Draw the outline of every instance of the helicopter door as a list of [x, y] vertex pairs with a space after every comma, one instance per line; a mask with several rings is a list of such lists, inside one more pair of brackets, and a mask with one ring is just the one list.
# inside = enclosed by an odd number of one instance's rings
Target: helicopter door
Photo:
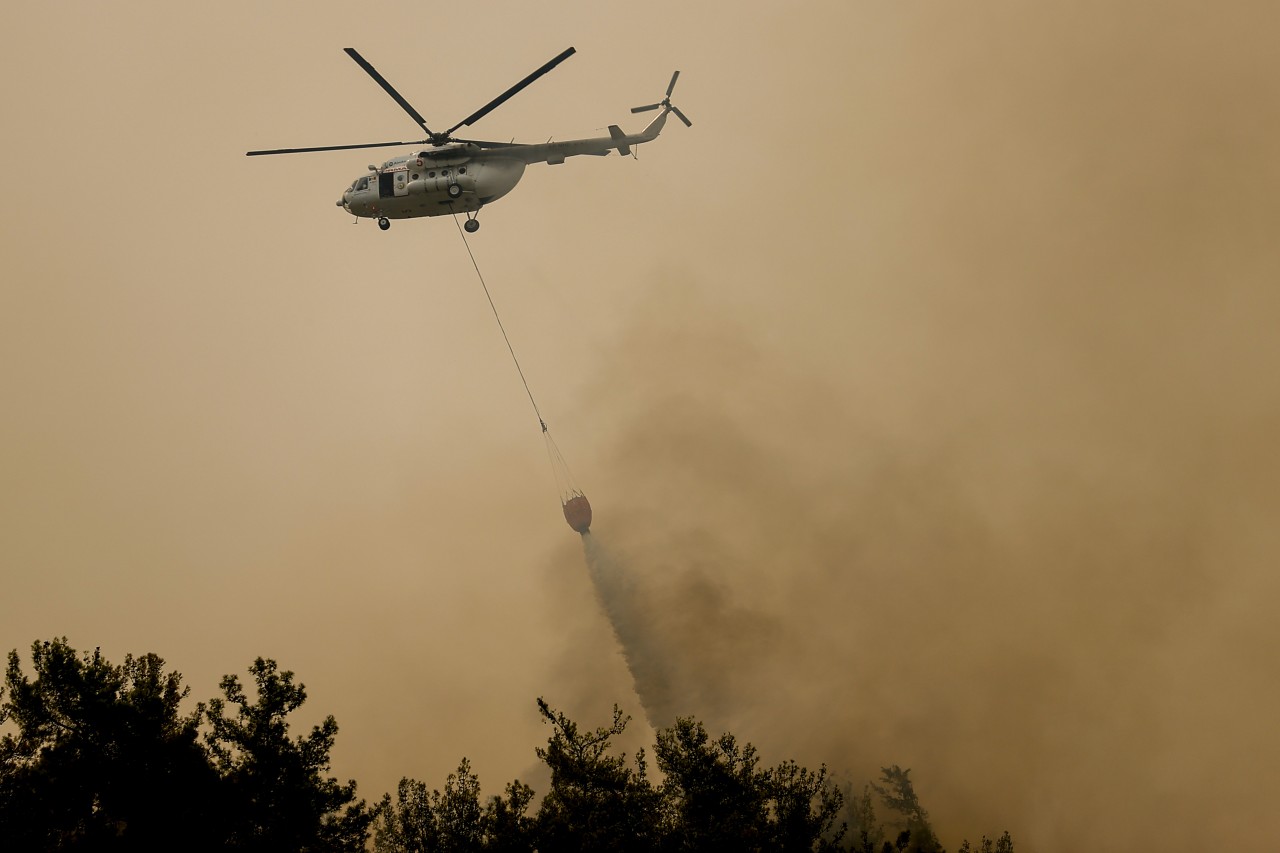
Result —
[[394, 195], [399, 197], [408, 195], [408, 170], [402, 170], [395, 173], [394, 190]]
[[393, 197], [395, 195], [394, 186], [394, 173], [384, 172], [379, 173], [378, 177], [379, 181], [379, 197], [384, 199]]

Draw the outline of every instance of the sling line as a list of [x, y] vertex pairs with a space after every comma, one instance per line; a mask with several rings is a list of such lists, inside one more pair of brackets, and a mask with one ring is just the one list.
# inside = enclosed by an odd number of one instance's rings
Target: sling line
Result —
[[477, 262], [455, 213], [453, 219], [474, 267], [492, 311], [525, 389], [540, 425], [542, 432], [547, 433], [548, 428], [539, 410], [500, 317]]

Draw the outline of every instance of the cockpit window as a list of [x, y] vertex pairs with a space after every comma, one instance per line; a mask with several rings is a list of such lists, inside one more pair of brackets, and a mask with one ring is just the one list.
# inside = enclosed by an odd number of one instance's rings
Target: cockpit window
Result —
[[362, 191], [368, 188], [369, 182], [369, 176], [364, 176], [357, 180], [354, 187], [355, 191]]

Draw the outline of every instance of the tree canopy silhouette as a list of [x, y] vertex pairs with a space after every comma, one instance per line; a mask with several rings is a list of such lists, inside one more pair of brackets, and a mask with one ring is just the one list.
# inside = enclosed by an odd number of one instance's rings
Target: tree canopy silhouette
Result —
[[[210, 728], [203, 737], [222, 784], [222, 792], [234, 807], [225, 810], [228, 849], [251, 851], [339, 851], [362, 850], [372, 816], [363, 801], [356, 800], [354, 780], [344, 785], [327, 775], [330, 754], [338, 728], [334, 717], [328, 716], [307, 735], [290, 739], [286, 717], [306, 701], [304, 685], [294, 683], [292, 671], [280, 671], [275, 661], [258, 658], [250, 668], [256, 687], [256, 702], [247, 697], [236, 675], [225, 676], [220, 683], [225, 698], [212, 699], [204, 714]], [[236, 708], [235, 716], [227, 716], [228, 703]]]
[[[694, 718], [680, 718], [655, 734], [656, 780], [643, 749], [630, 758], [612, 748], [630, 721], [616, 705], [607, 724], [588, 730], [539, 698], [538, 709], [550, 735], [534, 752], [550, 769], [550, 786], [535, 807], [535, 791], [516, 779], [499, 794], [483, 798], [479, 778], [465, 757], [439, 790], [407, 777], [373, 809], [357, 798], [355, 782], [341, 783], [328, 774], [338, 726], [331, 715], [302, 736], [290, 734], [290, 717], [306, 702], [306, 688], [273, 660], [258, 658], [249, 668], [250, 684], [231, 674], [220, 680], [221, 695], [183, 712], [190, 691], [157, 655], [127, 656], [121, 666], [109, 663], [99, 651], [79, 653], [61, 638], [32, 644], [33, 678], [25, 675], [17, 651], [10, 653], [0, 699], [0, 847], [25, 853], [167, 849], [253, 853], [358, 853], [372, 844], [377, 853], [559, 853], [563, 851], [809, 851], [813, 853], [941, 853], [942, 849], [906, 771], [894, 765], [859, 793], [835, 783], [825, 765], [813, 771], [790, 760], [764, 767], [756, 748], [727, 732], [714, 738]], [[976, 849], [964, 841], [961, 852], [1014, 853], [1007, 832], [994, 842], [984, 836]]]
[[[0, 718], [17, 729], [0, 740], [0, 835], [7, 849], [33, 851], [182, 849], [257, 851], [363, 851], [371, 814], [354, 793], [354, 783], [342, 785], [324, 775], [337, 726], [330, 716], [308, 736], [290, 740], [285, 717], [305, 700], [304, 688], [272, 661], [258, 659], [251, 669], [257, 688], [256, 701], [248, 700], [235, 675], [222, 679], [224, 696], [183, 715], [179, 706], [189, 693], [177, 672], [164, 672], [164, 660], [153, 654], [126, 657], [122, 666], [113, 665], [97, 650], [79, 654], [62, 638], [32, 645], [33, 680], [24, 676], [16, 650], [9, 655]], [[223, 716], [228, 702], [239, 709], [235, 717]]]

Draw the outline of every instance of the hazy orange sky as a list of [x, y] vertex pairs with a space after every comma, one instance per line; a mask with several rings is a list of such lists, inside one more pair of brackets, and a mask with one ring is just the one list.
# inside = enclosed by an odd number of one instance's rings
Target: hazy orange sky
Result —
[[673, 69], [682, 71], [674, 99], [695, 126], [674, 123], [634, 161], [614, 156], [531, 167], [513, 194], [483, 211], [472, 245], [548, 424], [596, 510], [595, 533], [644, 589], [640, 619], [662, 649], [683, 709], [760, 746], [766, 761], [826, 762], [859, 784], [884, 764], [909, 766], [945, 844], [1010, 829], [1020, 850], [1273, 848], [1280, 840], [1279, 658], [1280, 428], [1280, 153], [1280, 14], [1271, 3], [1083, 2], [974, 2], [491, 4], [444, 8], [419, 4], [7, 4], [0, 16], [10, 43], [0, 57], [1, 158], [11, 172], [0, 224], [0, 648], [66, 634], [75, 647], [162, 654], [203, 700], [260, 654], [296, 672], [311, 694], [297, 725], [338, 717], [334, 772], [375, 800], [404, 774], [437, 786], [466, 754], [490, 792], [517, 774], [536, 784], [537, 695], [594, 726], [616, 701], [636, 716], [634, 745], [650, 736], [612, 634], [592, 595], [577, 537], [563, 524], [539, 430], [453, 223], [443, 218], [356, 227], [333, 203], [351, 180], [398, 149], [246, 159], [245, 150], [414, 138], [414, 125], [340, 49], [355, 46], [437, 127], [455, 122], [571, 44], [579, 53], [470, 130], [476, 138], [542, 141], [644, 126], [628, 108], [658, 100]]

